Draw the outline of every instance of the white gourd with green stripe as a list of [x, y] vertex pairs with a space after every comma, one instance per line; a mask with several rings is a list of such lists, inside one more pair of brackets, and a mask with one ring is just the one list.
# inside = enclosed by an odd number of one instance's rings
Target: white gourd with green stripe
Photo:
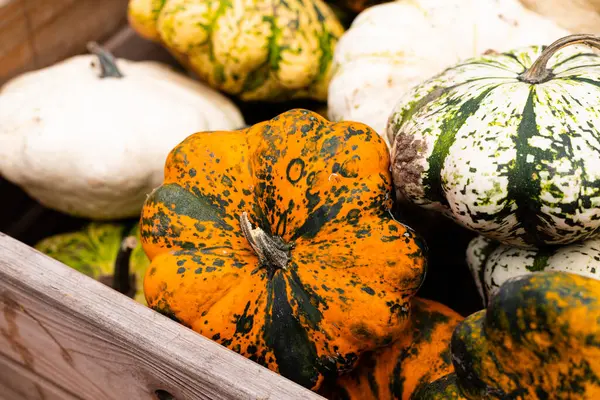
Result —
[[525, 249], [504, 245], [479, 235], [469, 243], [466, 254], [466, 259], [485, 307], [486, 305], [502, 284], [511, 278], [541, 271], [563, 271], [593, 278], [600, 279], [600, 239], [593, 239], [564, 246], [556, 246], [539, 249]]
[[387, 129], [388, 138], [392, 144], [392, 172], [399, 199], [442, 212], [467, 228], [503, 243], [525, 248], [553, 244], [566, 244], [595, 237], [600, 231], [600, 57], [588, 47], [575, 45], [582, 42], [599, 48], [600, 39], [591, 35], [570, 35], [547, 46], [533, 46], [499, 54], [489, 54], [467, 60], [426, 81], [401, 98], [389, 118]]

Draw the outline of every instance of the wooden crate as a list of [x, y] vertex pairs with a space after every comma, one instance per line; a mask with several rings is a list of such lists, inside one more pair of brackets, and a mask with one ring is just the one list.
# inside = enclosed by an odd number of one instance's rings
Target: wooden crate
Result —
[[[104, 399], [275, 399], [317, 399], [321, 397], [66, 266], [30, 248], [44, 237], [81, 228], [90, 221], [68, 216], [45, 208], [27, 196], [25, 192], [0, 177], [0, 399]], [[72, 55], [85, 52], [85, 43], [90, 40], [102, 41], [115, 56], [136, 60], [152, 59], [178, 66], [165, 50], [136, 36], [126, 25], [126, 0], [0, 0], [0, 84], [21, 72], [46, 66]], [[464, 262], [464, 249], [473, 234], [444, 219], [432, 221], [418, 211], [412, 210], [401, 217], [424, 236], [430, 250], [428, 277], [418, 296], [440, 301], [466, 316], [480, 308], [478, 294]], [[265, 106], [259, 103], [238, 103], [248, 123], [254, 123], [294, 107], [303, 107], [310, 103], [299, 101], [285, 104]]]

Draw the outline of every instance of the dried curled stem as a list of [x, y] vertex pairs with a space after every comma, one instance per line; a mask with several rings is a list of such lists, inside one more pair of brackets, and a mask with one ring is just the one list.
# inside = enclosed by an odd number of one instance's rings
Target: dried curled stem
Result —
[[600, 37], [589, 34], [573, 34], [557, 40], [544, 49], [542, 53], [529, 69], [523, 72], [519, 77], [520, 80], [532, 84], [542, 83], [552, 78], [553, 74], [551, 70], [546, 67], [551, 57], [558, 51], [566, 46], [578, 44], [584, 44], [595, 48], [600, 49]]
[[286, 245], [280, 237], [272, 237], [267, 234], [259, 227], [253, 228], [245, 211], [240, 217], [240, 225], [243, 234], [257, 255], [262, 266], [266, 266], [272, 273], [276, 269], [286, 269], [290, 259], [290, 246]]

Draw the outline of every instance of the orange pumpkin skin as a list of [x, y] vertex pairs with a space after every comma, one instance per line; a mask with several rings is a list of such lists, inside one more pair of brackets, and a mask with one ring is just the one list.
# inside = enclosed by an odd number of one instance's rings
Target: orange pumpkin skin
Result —
[[[391, 217], [389, 158], [385, 143], [367, 126], [357, 123], [332, 123], [310, 111], [295, 109], [243, 130], [228, 132], [206, 132], [193, 134], [173, 149], [166, 161], [164, 183], [148, 197], [141, 214], [141, 235], [143, 247], [152, 262], [145, 277], [144, 289], [149, 306], [192, 328], [199, 333], [311, 389], [318, 389], [325, 375], [346, 371], [354, 367], [361, 353], [390, 343], [403, 335], [408, 321], [409, 301], [422, 283], [425, 267], [422, 244], [413, 231]], [[256, 244], [262, 231], [273, 245], [267, 258], [259, 258], [248, 237]], [[273, 253], [288, 255], [287, 262], [280, 265]]]
[[384, 400], [399, 399], [408, 400], [416, 389], [454, 371], [449, 346], [453, 330], [463, 318], [458, 313], [439, 303], [419, 298], [413, 298], [411, 302], [411, 325], [407, 330], [407, 334], [395, 343], [364, 356], [354, 371], [338, 378], [334, 386], [323, 391], [323, 395], [331, 400]]

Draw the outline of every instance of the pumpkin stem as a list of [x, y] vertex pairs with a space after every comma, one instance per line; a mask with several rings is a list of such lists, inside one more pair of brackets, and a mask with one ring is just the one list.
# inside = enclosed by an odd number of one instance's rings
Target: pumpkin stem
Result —
[[268, 236], [260, 227], [253, 228], [245, 211], [240, 217], [240, 225], [243, 234], [257, 255], [262, 266], [266, 266], [269, 271], [270, 277], [275, 272], [274, 269], [286, 269], [290, 258], [290, 246], [286, 245], [281, 238]]
[[573, 34], [557, 40], [545, 48], [541, 54], [531, 67], [519, 75], [519, 80], [532, 84], [542, 83], [549, 80], [554, 76], [552, 70], [547, 69], [547, 64], [551, 57], [559, 50], [569, 45], [584, 44], [595, 48], [600, 49], [600, 37], [590, 34]]
[[137, 246], [137, 239], [133, 236], [128, 236], [123, 239], [118, 253], [115, 262], [113, 281], [113, 288], [123, 294], [133, 297], [131, 294], [133, 288], [131, 283], [130, 270], [130, 260], [133, 249]]
[[100, 46], [95, 42], [87, 42], [87, 48], [89, 52], [97, 56], [100, 64], [101, 69], [101, 73], [100, 78], [112, 77], [117, 78], [121, 78], [124, 76], [117, 67], [115, 59], [113, 55], [108, 51]]

